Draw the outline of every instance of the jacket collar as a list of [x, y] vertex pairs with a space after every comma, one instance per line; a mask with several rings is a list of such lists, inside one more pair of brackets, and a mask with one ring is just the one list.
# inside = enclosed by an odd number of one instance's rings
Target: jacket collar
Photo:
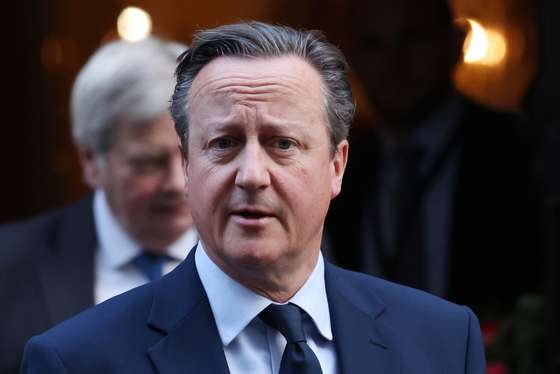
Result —
[[387, 312], [387, 307], [375, 294], [349, 282], [349, 273], [328, 263], [325, 270], [327, 292], [329, 301], [332, 325], [339, 366], [341, 373], [346, 374], [369, 372], [376, 372], [388, 374], [400, 373], [400, 368], [396, 344], [390, 339], [395, 336], [390, 327], [384, 323], [383, 315]]
[[195, 249], [192, 249], [184, 262], [180, 264], [177, 268], [154, 285], [156, 287], [154, 300], [148, 321], [148, 325], [152, 328], [158, 330], [166, 336], [147, 350], [152, 361], [160, 373], [165, 374], [190, 372], [203, 374], [220, 373], [229, 373], [222, 345], [211, 309], [196, 268], [194, 259]]
[[[167, 374], [183, 372], [209, 373], [229, 373], [222, 344], [208, 300], [196, 269], [193, 249], [185, 261], [174, 271], [157, 282], [154, 300], [148, 322], [149, 326], [165, 335], [162, 339], [148, 350], [149, 356], [160, 373]], [[350, 277], [342, 270], [326, 262], [325, 267], [325, 278], [335, 344], [341, 373], [346, 374], [374, 371], [389, 374], [399, 373], [396, 345], [390, 338], [394, 333], [382, 320], [387, 308], [376, 295], [362, 290], [358, 293], [353, 285], [347, 282]]]

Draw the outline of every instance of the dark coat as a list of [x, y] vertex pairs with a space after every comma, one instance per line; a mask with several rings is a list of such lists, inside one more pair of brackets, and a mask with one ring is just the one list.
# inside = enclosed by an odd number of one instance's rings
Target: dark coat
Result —
[[[529, 139], [521, 133], [518, 119], [509, 114], [501, 113], [467, 102], [460, 123], [460, 138], [455, 146], [462, 147], [456, 189], [453, 193], [453, 215], [451, 224], [448, 278], [449, 289], [448, 300], [473, 307], [477, 313], [489, 307], [509, 306], [522, 293], [539, 290], [542, 268], [538, 231], [537, 192], [534, 185], [532, 152]], [[367, 250], [361, 240], [361, 230], [366, 200], [376, 188], [380, 147], [376, 134], [372, 131], [351, 142], [349, 160], [340, 196], [335, 199], [328, 214], [326, 226], [331, 242], [330, 252], [333, 261], [344, 268], [362, 271], [360, 251]]]
[[94, 253], [96, 246], [96, 236], [93, 217], [93, 204], [92, 195], [63, 209], [43, 215], [27, 221], [6, 225], [0, 228], [0, 338], [0, 373], [7, 374], [18, 373], [24, 346], [29, 338], [80, 312], [94, 304]]

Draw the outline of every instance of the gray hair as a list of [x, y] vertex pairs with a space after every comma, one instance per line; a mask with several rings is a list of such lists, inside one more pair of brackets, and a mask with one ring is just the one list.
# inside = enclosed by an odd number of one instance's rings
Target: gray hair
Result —
[[187, 47], [178, 43], [164, 41], [151, 37], [137, 42], [117, 41], [109, 43], [97, 50], [78, 74], [73, 87], [71, 97], [71, 108], [72, 130], [74, 141], [80, 146], [91, 150], [100, 155], [104, 155], [113, 145], [116, 127], [124, 122], [136, 125], [147, 123], [168, 111], [170, 98], [173, 91], [174, 81], [173, 73], [176, 66], [177, 58]]
[[191, 48], [181, 55], [176, 72], [177, 82], [172, 99], [171, 110], [177, 132], [186, 153], [188, 141], [188, 129], [189, 93], [194, 79], [204, 66], [216, 58], [223, 56], [233, 56], [245, 58], [262, 58], [288, 56], [290, 55], [300, 57], [316, 69], [322, 78], [324, 95], [324, 107], [329, 126], [331, 144], [333, 152], [342, 140], [347, 138], [349, 130], [355, 111], [355, 105], [347, 77], [348, 65], [342, 53], [333, 45], [329, 43], [321, 32], [315, 30], [311, 31], [298, 30], [285, 26], [278, 26], [257, 22], [226, 25], [198, 32], [194, 37]]

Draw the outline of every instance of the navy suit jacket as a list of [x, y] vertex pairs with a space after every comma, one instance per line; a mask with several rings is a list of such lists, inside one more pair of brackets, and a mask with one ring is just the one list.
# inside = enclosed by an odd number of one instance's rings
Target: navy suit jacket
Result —
[[[95, 373], [192, 373], [201, 374], [229, 373], [222, 345], [209, 303], [196, 269], [193, 250], [181, 265], [160, 280], [135, 289], [88, 310], [31, 340], [26, 347], [21, 373], [78, 373], [82, 374]], [[395, 374], [457, 374], [461, 373], [485, 374], [483, 346], [477, 319], [470, 310], [419, 291], [394, 284], [362, 274], [350, 272], [327, 264], [325, 273], [327, 293], [340, 372], [346, 374], [372, 373]]]
[[94, 254], [97, 243], [93, 216], [92, 194], [77, 203], [56, 211], [50, 212], [26, 221], [5, 225], [0, 228], [0, 374], [13, 374], [18, 372], [25, 343], [33, 336], [94, 305]]

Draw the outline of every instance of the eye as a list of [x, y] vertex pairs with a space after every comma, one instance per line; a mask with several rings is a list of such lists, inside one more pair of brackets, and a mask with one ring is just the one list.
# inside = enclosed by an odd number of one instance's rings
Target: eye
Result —
[[162, 170], [166, 167], [168, 163], [168, 159], [164, 156], [159, 157], [141, 156], [130, 158], [129, 163], [135, 173], [140, 174], [144, 174], [156, 172]]
[[218, 138], [211, 141], [209, 146], [212, 148], [219, 150], [225, 150], [233, 147], [237, 145], [237, 142], [233, 139], [229, 137], [220, 137], [222, 138]]
[[290, 139], [286, 138], [281, 138], [274, 140], [274, 141], [273, 145], [277, 148], [284, 151], [289, 150], [297, 145], [298, 144], [294, 141]]

